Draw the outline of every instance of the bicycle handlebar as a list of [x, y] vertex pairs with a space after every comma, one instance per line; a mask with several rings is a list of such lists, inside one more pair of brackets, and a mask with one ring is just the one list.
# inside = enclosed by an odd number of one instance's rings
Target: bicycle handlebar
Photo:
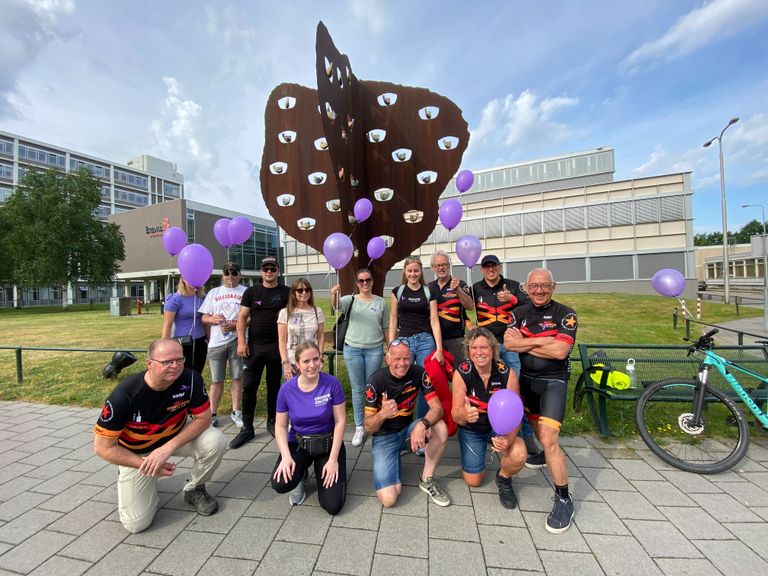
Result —
[[[689, 357], [693, 353], [700, 349], [711, 349], [713, 345], [713, 341], [712, 337], [720, 331], [716, 327], [700, 337], [689, 347], [688, 352]], [[689, 339], [683, 339], [687, 341], [692, 341]]]

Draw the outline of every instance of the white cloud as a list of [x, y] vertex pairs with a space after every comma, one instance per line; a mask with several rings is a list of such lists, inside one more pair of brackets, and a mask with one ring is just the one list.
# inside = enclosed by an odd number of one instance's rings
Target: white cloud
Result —
[[752, 26], [756, 25], [768, 17], [768, 3], [763, 0], [713, 0], [681, 17], [665, 34], [635, 50], [620, 63], [620, 70], [624, 73], [631, 74], [666, 63], [691, 53], [704, 46], [733, 36]]
[[71, 35], [71, 30], [61, 23], [61, 17], [73, 12], [75, 3], [71, 0], [5, 0], [3, 7], [3, 14], [0, 18], [0, 117], [16, 117], [20, 114], [14, 102], [24, 99], [24, 95], [17, 93], [17, 80], [25, 68], [34, 62], [43, 48], [61, 38], [65, 38]]
[[349, 0], [349, 4], [353, 15], [356, 19], [366, 22], [371, 31], [378, 34], [382, 32], [389, 23], [389, 19], [385, 13], [386, 3], [375, 0]]
[[532, 90], [525, 90], [516, 99], [512, 93], [502, 99], [493, 99], [484, 106], [478, 126], [471, 131], [470, 147], [474, 148], [492, 146], [513, 147], [523, 145], [530, 150], [541, 144], [562, 141], [574, 132], [569, 126], [554, 120], [555, 115], [561, 110], [578, 105], [578, 99], [563, 96], [559, 97], [547, 97], [540, 101]]

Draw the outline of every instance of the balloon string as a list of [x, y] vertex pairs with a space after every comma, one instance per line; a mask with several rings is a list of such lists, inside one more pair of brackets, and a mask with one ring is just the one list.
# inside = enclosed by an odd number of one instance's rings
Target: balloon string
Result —
[[690, 319], [694, 319], [693, 316], [684, 303], [681, 298], [677, 297], [676, 298], [680, 304], [682, 313], [684, 317], [687, 314]]

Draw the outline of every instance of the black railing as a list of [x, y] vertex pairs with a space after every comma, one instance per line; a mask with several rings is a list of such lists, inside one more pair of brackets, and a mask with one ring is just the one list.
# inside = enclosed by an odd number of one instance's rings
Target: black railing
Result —
[[740, 330], [736, 330], [719, 325], [699, 321], [682, 315], [675, 309], [672, 320], [673, 322], [673, 329], [677, 329], [680, 319], [684, 321], [685, 331], [685, 338], [690, 340], [691, 334], [691, 323], [696, 324], [712, 328], [716, 328], [721, 331], [726, 331], [737, 335], [738, 346], [744, 346], [744, 335], [759, 340], [766, 340], [766, 336], [763, 334], [756, 334]]

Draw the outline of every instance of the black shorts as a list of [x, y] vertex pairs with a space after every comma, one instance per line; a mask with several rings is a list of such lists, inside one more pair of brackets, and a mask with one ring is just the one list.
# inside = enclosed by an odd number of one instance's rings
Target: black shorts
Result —
[[529, 419], [538, 420], [555, 428], [559, 429], [565, 416], [565, 412], [567, 393], [567, 382], [560, 379], [531, 377], [524, 374], [520, 378], [520, 386], [521, 396]]

